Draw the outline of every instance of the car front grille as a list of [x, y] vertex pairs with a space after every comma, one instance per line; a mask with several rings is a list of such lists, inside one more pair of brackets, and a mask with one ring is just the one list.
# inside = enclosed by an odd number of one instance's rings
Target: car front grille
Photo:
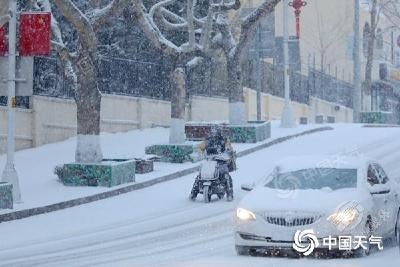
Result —
[[321, 216], [322, 215], [308, 214], [309, 215], [302, 214], [288, 215], [282, 214], [278, 215], [274, 214], [268, 214], [267, 212], [264, 216], [265, 221], [268, 223], [272, 224], [286, 227], [290, 227], [303, 226], [312, 224], [318, 220]]

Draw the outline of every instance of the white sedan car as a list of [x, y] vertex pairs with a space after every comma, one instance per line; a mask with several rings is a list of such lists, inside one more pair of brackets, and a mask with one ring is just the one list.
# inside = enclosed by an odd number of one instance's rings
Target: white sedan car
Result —
[[379, 163], [368, 159], [352, 158], [342, 158], [338, 160], [321, 160], [321, 156], [305, 158], [288, 159], [278, 164], [271, 175], [256, 186], [242, 186], [243, 190], [251, 191], [240, 203], [236, 211], [235, 222], [235, 240], [236, 250], [239, 255], [267, 254], [271, 253], [276, 254], [303, 256], [312, 254], [345, 252], [351, 254], [368, 255], [372, 246], [382, 249], [382, 240], [388, 237], [399, 239], [400, 226], [399, 209], [400, 205], [398, 184], [389, 178]]

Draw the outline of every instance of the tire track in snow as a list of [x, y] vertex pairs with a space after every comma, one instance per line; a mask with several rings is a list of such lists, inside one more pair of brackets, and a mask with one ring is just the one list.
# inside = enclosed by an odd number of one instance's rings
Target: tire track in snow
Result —
[[[61, 262], [70, 259], [76, 260], [90, 258], [97, 258], [98, 255], [115, 257], [118, 253], [129, 253], [131, 257], [146, 257], [150, 256], [154, 253], [167, 253], [175, 249], [180, 249], [188, 246], [205, 243], [208, 240], [216, 240], [218, 235], [225, 237], [232, 235], [232, 213], [229, 211], [217, 216], [213, 216], [197, 221], [176, 226], [172, 228], [144, 234], [128, 236], [123, 238], [117, 238], [111, 241], [108, 241], [106, 245], [102, 242], [101, 244], [97, 243], [91, 246], [85, 246], [81, 248], [76, 248], [69, 251], [62, 250], [52, 253], [44, 253], [18, 259], [14, 260], [1, 260], [0, 266], [21, 266], [38, 265]], [[182, 243], [189, 243], [183, 246]]]

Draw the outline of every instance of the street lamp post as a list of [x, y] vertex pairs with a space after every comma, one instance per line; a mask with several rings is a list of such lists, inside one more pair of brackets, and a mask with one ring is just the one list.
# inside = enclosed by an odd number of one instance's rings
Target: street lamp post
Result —
[[288, 11], [289, 6], [288, 1], [290, 0], [284, 0], [283, 3], [283, 41], [284, 75], [284, 87], [285, 100], [283, 109], [282, 114], [281, 123], [281, 127], [286, 128], [292, 128], [296, 126], [295, 118], [290, 103], [290, 96], [289, 63], [289, 52], [288, 41], [289, 37], [288, 18]]
[[15, 168], [14, 161], [15, 137], [15, 109], [16, 105], [15, 90], [16, 74], [15, 76], [16, 62], [16, 38], [17, 16], [17, 6], [16, 4], [17, 0], [9, 0], [9, 5], [11, 18], [9, 21], [9, 49], [8, 82], [8, 104], [7, 102], [8, 110], [8, 120], [7, 143], [7, 160], [6, 165], [2, 174], [2, 180], [9, 183], [13, 185], [13, 200], [17, 203], [21, 202], [21, 196], [19, 184], [18, 175]]
[[261, 29], [261, 25], [258, 25], [257, 28], [256, 32], [257, 38], [256, 36], [255, 51], [255, 58], [256, 78], [256, 85], [257, 99], [257, 121], [261, 121], [262, 117], [261, 110], [261, 91], [262, 83], [261, 62], [260, 62], [262, 57], [261, 48], [262, 36]]
[[359, 0], [354, 0], [354, 45], [353, 50], [354, 56], [353, 54], [354, 80], [353, 109], [353, 121], [356, 123], [360, 122], [361, 118], [361, 82], [360, 59], [360, 5]]

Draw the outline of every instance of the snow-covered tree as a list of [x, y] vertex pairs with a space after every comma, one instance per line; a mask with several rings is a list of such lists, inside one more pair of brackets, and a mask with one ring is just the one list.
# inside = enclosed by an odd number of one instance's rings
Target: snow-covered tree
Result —
[[191, 68], [201, 62], [201, 59], [207, 56], [208, 43], [210, 38], [207, 37], [211, 30], [211, 26], [212, 18], [207, 16], [201, 17], [197, 17], [198, 9], [203, 7], [199, 1], [195, 0], [187, 0], [187, 2], [174, 0], [150, 1], [145, 3], [141, 0], [133, 0], [134, 5], [131, 10], [135, 22], [143, 31], [152, 44], [162, 52], [168, 58], [172, 65], [170, 79], [172, 85], [170, 143], [173, 144], [181, 144], [185, 142], [185, 135], [184, 131], [185, 121], [186, 76], [186, 70]]
[[10, 17], [10, 15], [8, 13], [8, 0], [0, 0], [0, 28], [4, 24], [9, 21]]
[[[178, 0], [163, 0], [153, 1], [149, 4], [144, 4], [142, 0], [133, 0], [135, 4], [133, 11], [136, 20], [154, 46], [158, 48], [165, 54], [175, 59], [178, 68], [185, 64], [190, 67], [197, 62], [199, 58], [216, 55], [215, 51], [222, 51], [226, 58], [227, 64], [228, 85], [230, 108], [230, 114], [229, 119], [231, 124], [241, 124], [246, 122], [246, 115], [242, 84], [241, 64], [241, 58], [254, 33], [257, 24], [267, 15], [273, 11], [280, 0], [264, 0], [257, 9], [240, 21], [240, 32], [236, 37], [234, 33], [235, 23], [228, 19], [228, 12], [240, 9], [240, 0], [208, 0], [208, 10], [205, 16], [198, 18], [195, 11], [197, 4], [205, 1], [193, 0], [186, 0], [186, 17], [180, 16], [167, 8], [175, 4]], [[173, 109], [171, 133], [171, 141], [175, 141], [173, 135], [180, 139], [183, 128], [183, 118], [184, 110]], [[187, 39], [183, 42], [177, 44], [166, 37], [168, 31], [187, 32]], [[176, 78], [178, 73], [183, 73], [174, 69], [175, 75], [170, 76]]]
[[367, 112], [371, 110], [371, 99], [372, 73], [375, 50], [377, 38], [378, 31], [380, 31], [379, 27], [378, 27], [381, 16], [386, 15], [386, 18], [390, 21], [396, 20], [395, 16], [394, 14], [398, 11], [397, 7], [399, 4], [399, 0], [368, 0], [367, 2], [369, 9], [369, 17], [368, 30], [365, 35], [366, 39], [366, 59], [364, 88], [365, 98], [364, 108]]
[[61, 59], [65, 75], [76, 90], [75, 95], [75, 99], [77, 106], [77, 133], [76, 162], [83, 163], [93, 163], [102, 161], [102, 154], [99, 137], [100, 131], [100, 116], [101, 94], [98, 88], [98, 65], [99, 61], [97, 32], [113, 18], [118, 17], [121, 13], [124, 6], [130, 1], [124, 0], [113, 0], [109, 4], [102, 8], [98, 8], [97, 1], [89, 1], [93, 6], [86, 12], [80, 10], [74, 2], [70, 0], [36, 0], [37, 8], [50, 12], [52, 11], [52, 4], [77, 34], [77, 47], [76, 51], [70, 51], [64, 43], [62, 33], [63, 29], [57, 21], [54, 15], [52, 17], [52, 44]]
[[213, 48], [222, 49], [226, 58], [226, 64], [228, 79], [229, 102], [230, 106], [229, 119], [231, 124], [245, 124], [247, 120], [246, 116], [244, 99], [242, 81], [242, 77], [241, 62], [246, 48], [254, 35], [255, 30], [257, 26], [263, 18], [275, 10], [275, 7], [281, 0], [263, 0], [259, 7], [247, 16], [239, 20], [239, 33], [234, 35], [234, 23], [229, 20], [227, 12], [231, 10], [238, 10], [240, 4], [240, 0], [223, 1], [216, 0], [214, 4], [215, 20], [215, 28], [216, 32], [211, 41]]

